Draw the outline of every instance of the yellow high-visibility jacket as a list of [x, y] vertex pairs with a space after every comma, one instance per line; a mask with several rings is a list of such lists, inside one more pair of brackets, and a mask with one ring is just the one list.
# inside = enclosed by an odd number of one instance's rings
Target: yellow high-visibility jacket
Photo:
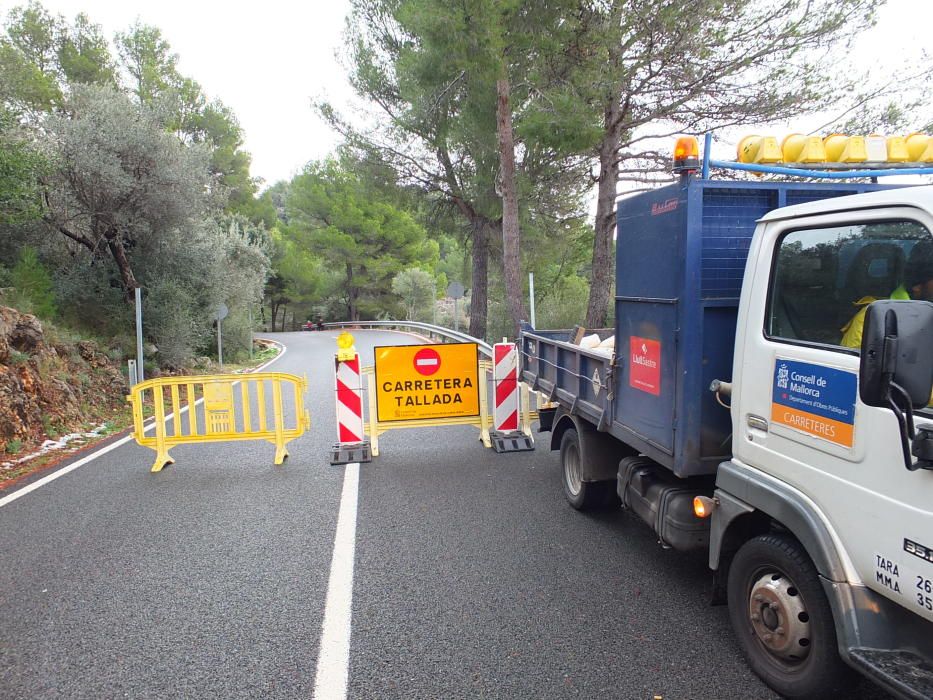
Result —
[[[840, 343], [844, 347], [859, 349], [861, 345], [865, 315], [869, 304], [879, 299], [877, 297], [866, 296], [853, 303], [855, 307], [861, 307], [843, 328], [839, 330], [844, 334]], [[893, 291], [889, 298], [893, 300], [909, 300], [910, 296], [905, 287], [902, 285]]]

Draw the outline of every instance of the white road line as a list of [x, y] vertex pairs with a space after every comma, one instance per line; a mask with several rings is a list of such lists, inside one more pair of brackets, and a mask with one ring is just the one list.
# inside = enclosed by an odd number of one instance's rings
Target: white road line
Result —
[[[60, 469], [0, 499], [0, 508], [56, 479], [125, 444], [134, 438], [131, 434], [85, 457], [74, 463]], [[282, 343], [269, 339], [263, 339], [281, 346], [282, 352], [274, 358], [253, 370], [253, 372], [259, 372], [283, 357], [287, 349]], [[170, 413], [165, 418], [166, 424], [173, 418], [174, 414]], [[188, 409], [187, 405], [180, 410], [178, 414], [184, 414]], [[154, 423], [143, 430], [147, 432], [154, 427]], [[196, 401], [195, 406], [203, 402], [203, 398]]]
[[80, 467], [98, 457], [128, 442], [133, 439], [133, 435], [129, 435], [83, 458], [78, 461], [40, 479], [0, 499], [0, 508], [15, 500], [68, 473]]
[[314, 700], [346, 700], [347, 688], [349, 666], [349, 649], [351, 633], [352, 602], [359, 475], [359, 463], [350, 463], [346, 467], [328, 586], [313, 696]]

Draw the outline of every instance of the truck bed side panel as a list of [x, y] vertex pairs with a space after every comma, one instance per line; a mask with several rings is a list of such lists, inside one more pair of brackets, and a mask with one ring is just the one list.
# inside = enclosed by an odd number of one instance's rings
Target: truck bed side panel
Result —
[[572, 414], [581, 416], [601, 430], [607, 430], [611, 419], [611, 357], [594, 351], [589, 351], [567, 342], [568, 331], [522, 332], [521, 349], [522, 380], [526, 382], [535, 390], [566, 407]]
[[[738, 306], [747, 255], [757, 220], [773, 209], [793, 204], [888, 188], [884, 185], [856, 183], [830, 183], [715, 181], [691, 179], [619, 200], [617, 210], [617, 234], [615, 354], [613, 360], [569, 343], [569, 331], [534, 331], [522, 333], [522, 379], [581, 417], [683, 477], [710, 474], [730, 455], [731, 422], [729, 413], [707, 389], [713, 379], [731, 380]], [[749, 322], [763, 325], [763, 318]]]
[[[731, 420], [728, 411], [718, 404], [708, 388], [712, 379], [731, 379], [736, 319], [747, 255], [757, 220], [776, 207], [855, 193], [879, 187], [861, 184], [825, 184], [761, 182], [714, 182], [693, 179], [619, 201], [617, 212], [617, 359], [612, 432], [682, 477], [714, 473], [718, 464], [730, 455]], [[632, 374], [643, 374], [645, 360], [635, 350], [651, 346], [653, 340], [660, 356], [660, 391], [640, 389]]]

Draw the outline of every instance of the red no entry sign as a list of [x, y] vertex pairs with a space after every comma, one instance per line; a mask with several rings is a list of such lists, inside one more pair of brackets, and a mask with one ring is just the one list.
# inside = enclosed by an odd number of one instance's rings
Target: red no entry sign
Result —
[[432, 348], [423, 348], [414, 355], [413, 361], [414, 369], [422, 375], [427, 376], [433, 375], [440, 369], [441, 363], [441, 359], [437, 351]]

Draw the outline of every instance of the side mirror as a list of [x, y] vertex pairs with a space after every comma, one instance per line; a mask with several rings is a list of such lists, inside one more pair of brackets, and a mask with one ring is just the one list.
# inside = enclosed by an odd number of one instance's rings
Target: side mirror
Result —
[[863, 403], [872, 406], [890, 408], [897, 416], [901, 432], [903, 452], [907, 468], [913, 470], [925, 465], [923, 457], [916, 465], [911, 458], [909, 440], [914, 440], [913, 410], [925, 407], [930, 403], [933, 386], [933, 302], [882, 300], [870, 304], [865, 315], [862, 340], [859, 379], [859, 394]]

